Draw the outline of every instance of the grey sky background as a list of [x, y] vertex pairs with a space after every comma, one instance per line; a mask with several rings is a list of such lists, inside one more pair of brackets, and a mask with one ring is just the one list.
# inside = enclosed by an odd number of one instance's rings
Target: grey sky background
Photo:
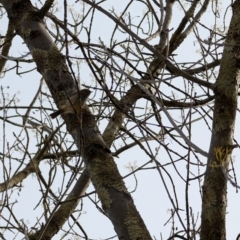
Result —
[[[132, 175], [126, 179], [126, 186], [130, 192], [134, 189], [137, 184], [137, 191], [132, 194], [134, 201], [152, 236], [155, 236], [157, 240], [163, 239], [167, 239], [169, 235], [171, 227], [170, 223], [164, 226], [170, 217], [172, 207], [160, 178], [156, 171], [150, 170], [137, 172], [137, 183]], [[17, 201], [14, 208], [15, 213], [19, 219], [23, 219], [30, 229], [43, 210], [39, 206], [35, 209], [39, 201], [41, 195], [37, 181], [35, 176], [32, 175], [22, 182], [23, 186], [22, 191], [9, 190], [9, 195], [12, 195], [11, 201]], [[6, 95], [8, 94], [10, 98], [15, 95], [19, 106], [28, 106], [34, 96], [40, 84], [41, 75], [35, 70], [30, 73], [20, 76], [14, 70], [6, 73], [4, 77], [0, 79], [0, 84]], [[104, 239], [115, 235], [113, 227], [110, 221], [98, 211], [89, 199], [85, 198], [83, 200], [84, 205], [79, 222], [89, 235], [89, 239]], [[228, 239], [235, 239], [239, 232], [240, 210], [239, 204], [240, 200], [239, 194], [233, 186], [229, 185], [228, 190], [227, 238]], [[96, 13], [93, 25], [93, 32], [92, 41], [99, 44], [99, 38], [104, 41], [105, 45], [109, 45], [112, 30], [115, 25], [107, 18], [100, 13]], [[138, 147], [126, 152], [115, 159], [120, 171], [121, 175], [124, 176], [129, 173], [129, 162], [132, 165], [141, 166], [146, 158]], [[199, 58], [198, 51], [199, 47], [195, 37], [191, 35], [192, 37], [188, 38], [181, 50], [177, 51], [178, 55], [176, 58], [185, 61], [191, 59], [193, 61]], [[210, 133], [201, 122], [196, 122], [194, 126], [192, 141], [206, 151], [208, 151], [210, 139]], [[191, 192], [190, 199], [190, 203], [194, 213], [199, 213], [197, 224], [200, 225], [201, 203], [199, 189], [197, 185], [193, 184], [189, 187]], [[14, 57], [18, 57], [29, 52], [22, 40], [18, 36], [13, 43], [11, 48], [10, 55]], [[184, 183], [180, 181], [179, 177], [175, 175], [174, 179], [176, 187], [176, 191], [179, 198], [179, 206], [185, 207], [185, 200], [184, 195], [185, 187]], [[113, 5], [116, 13], [120, 13], [129, 1], [125, 0], [121, 1], [109, 0], [104, 3], [105, 9], [112, 9]], [[0, 127], [0, 133], [4, 133], [6, 137], [5, 143], [9, 141], [10, 145], [14, 141], [13, 132], [18, 133], [19, 129], [7, 124], [4, 132], [3, 124]], [[88, 70], [84, 64], [81, 64], [80, 82], [94, 86], [94, 81]], [[133, 23], [143, 14], [145, 10], [139, 2], [135, 1], [134, 5], [131, 9], [131, 15]], [[174, 30], [178, 26], [179, 20], [183, 13], [180, 9], [180, 7], [177, 3], [174, 9], [173, 20], [171, 26]], [[212, 28], [215, 24], [210, 7], [208, 13], [203, 16], [201, 22]], [[223, 25], [223, 18], [226, 8], [230, 2], [228, 1], [223, 1], [221, 11], [221, 17], [217, 23], [219, 26]], [[235, 169], [238, 170], [240, 166], [239, 159], [239, 149], [233, 151]], [[82, 7], [81, 3], [70, 0], [67, 5], [72, 6], [77, 14]], [[7, 15], [1, 21], [0, 34], [5, 35], [7, 24]], [[157, 159], [163, 163], [169, 159], [165, 152], [160, 150]], [[63, 20], [63, 1], [58, 1], [59, 12], [55, 15]], [[199, 27], [199, 34], [203, 40], [208, 39], [210, 33]], [[43, 162], [40, 166], [43, 174], [48, 179], [48, 165]], [[32, 64], [21, 64], [21, 71], [26, 71], [35, 67], [34, 63]], [[239, 140], [240, 124], [239, 113], [236, 125], [236, 139]], [[80, 51], [70, 47], [70, 55], [76, 56], [80, 56]], [[228, 27], [231, 15], [231, 8], [227, 13], [225, 21]], [[178, 170], [183, 173], [186, 169], [185, 164], [178, 164]], [[56, 191], [60, 187], [56, 178], [52, 186]], [[4, 139], [0, 138], [0, 151], [3, 152]], [[80, 38], [83, 42], [86, 40], [84, 30], [81, 33]], [[120, 39], [128, 38], [128, 34], [118, 34]], [[32, 141], [32, 153], [36, 150], [35, 141]], [[8, 61], [6, 67], [9, 68], [16, 63]], [[100, 130], [103, 131], [107, 123], [100, 125]], [[174, 169], [169, 169], [170, 174], [176, 175]], [[157, 147], [156, 144], [150, 144], [153, 151]], [[166, 143], [173, 144], [167, 136]], [[61, 234], [59, 234], [52, 239], [58, 240]], [[87, 192], [95, 190], [91, 185]], [[96, 101], [102, 96], [96, 95], [95, 99]], [[0, 163], [0, 172], [3, 172], [2, 165]], [[174, 225], [181, 228], [177, 221]], [[157, 39], [149, 43], [156, 44]], [[207, 160], [202, 157], [201, 161], [205, 162]], [[7, 212], [3, 210], [3, 214], [7, 216]], [[39, 5], [38, 1], [31, 1]], [[31, 137], [35, 138], [34, 131]], [[2, 221], [0, 217], [0, 226], [2, 225]], [[23, 113], [27, 110], [19, 110]], [[36, 118], [39, 116], [36, 110]], [[12, 166], [13, 172], [16, 166]], [[5, 194], [1, 194], [2, 200]], [[68, 227], [66, 223], [65, 227], [66, 231]], [[22, 120], [18, 117], [20, 124]], [[49, 20], [48, 27], [51, 27]], [[183, 0], [182, 4], [187, 4]], [[146, 104], [140, 102], [139, 105]], [[61, 130], [66, 130], [64, 126]], [[23, 238], [19, 236], [17, 240]], [[1, 110], [0, 115], [4, 114]], [[0, 177], [1, 182], [4, 180]], [[166, 92], [169, 91], [166, 87]], [[7, 151], [6, 144], [5, 151]]]

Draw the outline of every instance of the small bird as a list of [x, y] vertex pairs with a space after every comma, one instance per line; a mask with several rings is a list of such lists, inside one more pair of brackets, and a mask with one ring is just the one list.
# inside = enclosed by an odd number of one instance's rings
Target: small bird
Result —
[[52, 120], [61, 114], [69, 113], [73, 113], [77, 112], [80, 113], [82, 108], [83, 108], [89, 95], [91, 94], [91, 91], [88, 89], [84, 89], [82, 90], [81, 90], [70, 97], [67, 100], [64, 106], [58, 110], [49, 115], [51, 116]]

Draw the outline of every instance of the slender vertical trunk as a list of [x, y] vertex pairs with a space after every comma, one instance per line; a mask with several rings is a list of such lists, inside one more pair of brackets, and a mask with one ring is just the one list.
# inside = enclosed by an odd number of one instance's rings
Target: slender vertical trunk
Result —
[[232, 5], [233, 13], [225, 45], [218, 78], [215, 87], [215, 101], [211, 142], [209, 152], [207, 168], [203, 188], [202, 214], [201, 235], [201, 239], [208, 240], [222, 240], [226, 239], [225, 221], [227, 202], [227, 177], [224, 175], [228, 170], [229, 163], [231, 159], [235, 121], [237, 108], [238, 91], [239, 83], [239, 77], [240, 57], [239, 53], [240, 49], [240, 35], [239, 31], [240, 27], [240, 1], [238, 0]]

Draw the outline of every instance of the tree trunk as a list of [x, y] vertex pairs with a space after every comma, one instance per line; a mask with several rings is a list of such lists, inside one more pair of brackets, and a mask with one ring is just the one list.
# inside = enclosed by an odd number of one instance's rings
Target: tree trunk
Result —
[[[143, 221], [134, 204], [130, 194], [129, 194], [121, 177], [111, 154], [104, 141], [99, 133], [94, 117], [86, 106], [82, 112], [82, 116], [67, 115], [63, 117], [66, 123], [68, 131], [71, 133], [77, 144], [86, 164], [88, 172], [99, 196], [106, 214], [111, 220], [118, 235], [119, 239], [130, 240], [136, 239], [141, 240], [152, 239]], [[77, 91], [77, 86], [68, 69], [63, 56], [52, 41], [44, 26], [42, 19], [43, 15], [41, 10], [37, 13], [29, 0], [15, 1], [10, 1], [2, 0], [1, 2], [8, 13], [9, 19], [14, 26], [16, 31], [23, 39], [30, 51], [37, 66], [37, 70], [42, 74], [56, 103], [59, 106], [66, 101], [68, 96]], [[62, 203], [61, 206], [42, 229], [35, 234], [30, 236], [29, 239], [51, 239], [54, 234], [56, 234], [72, 213], [77, 205], [79, 197], [83, 195], [89, 183], [89, 178], [87, 173], [81, 178], [85, 184], [77, 183], [67, 199], [66, 203]]]
[[215, 95], [214, 118], [213, 116], [212, 137], [209, 152], [208, 161], [203, 188], [202, 212], [201, 235], [201, 239], [206, 240], [222, 240], [226, 239], [225, 221], [227, 202], [227, 175], [229, 164], [231, 160], [231, 154], [233, 147], [233, 138], [237, 106], [238, 90], [240, 81], [239, 74], [240, 60], [239, 49], [240, 36], [239, 32], [240, 26], [240, 1], [238, 0], [232, 5], [233, 14], [224, 48], [223, 56], [221, 62], [219, 75], [214, 89]]

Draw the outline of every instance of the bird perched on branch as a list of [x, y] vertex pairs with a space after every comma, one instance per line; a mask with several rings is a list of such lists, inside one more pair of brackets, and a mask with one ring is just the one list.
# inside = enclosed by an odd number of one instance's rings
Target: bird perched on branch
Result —
[[63, 107], [56, 111], [51, 114], [50, 115], [52, 119], [53, 119], [60, 115], [61, 114], [72, 113], [76, 113], [74, 112], [80, 113], [82, 108], [83, 108], [89, 95], [91, 94], [91, 91], [88, 89], [83, 89], [71, 96], [67, 99], [65, 104]]

